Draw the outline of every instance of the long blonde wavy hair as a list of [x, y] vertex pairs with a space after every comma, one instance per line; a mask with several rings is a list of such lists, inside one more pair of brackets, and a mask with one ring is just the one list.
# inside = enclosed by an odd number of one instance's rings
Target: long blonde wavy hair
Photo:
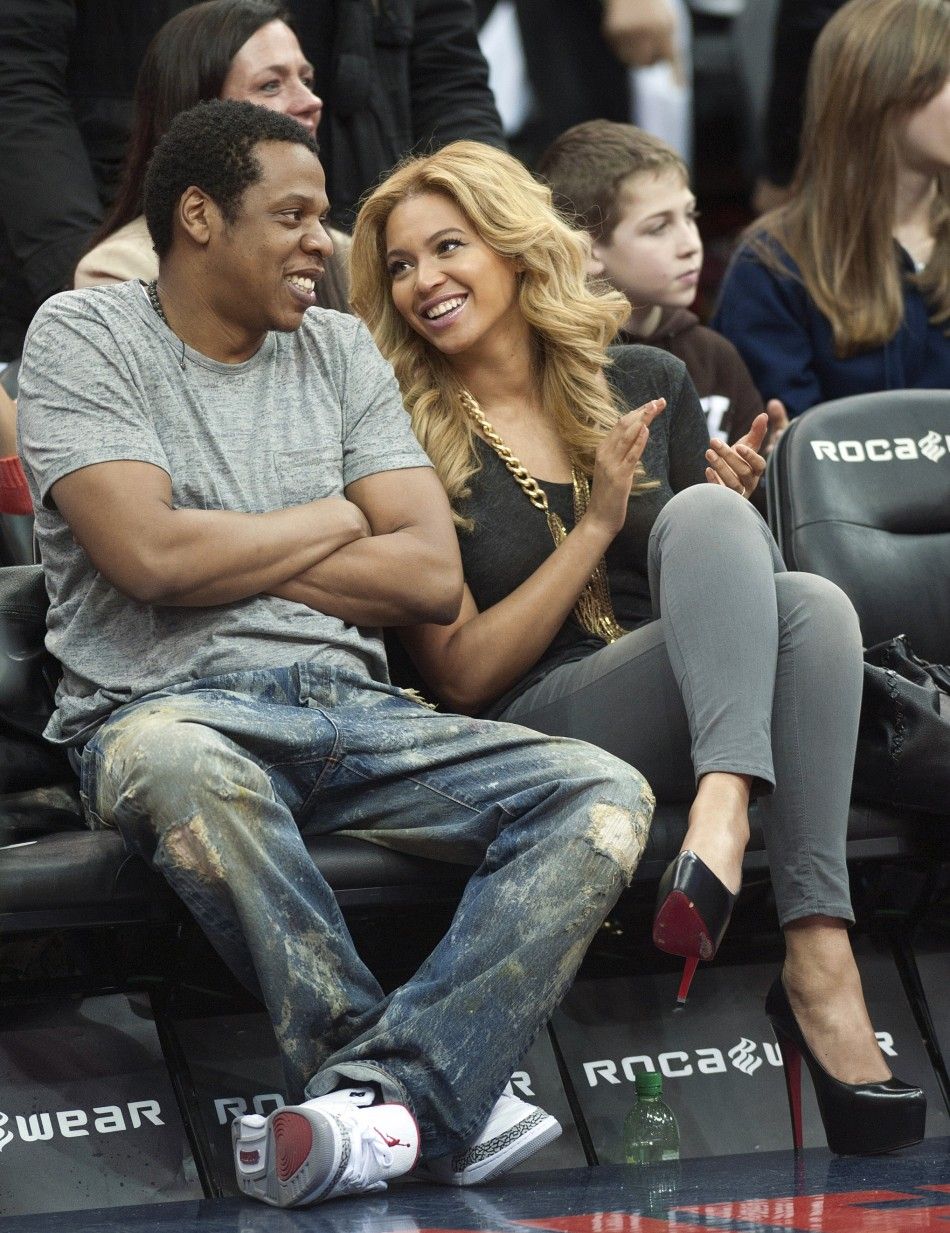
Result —
[[[479, 468], [472, 425], [458, 401], [462, 386], [445, 357], [411, 328], [394, 306], [386, 260], [386, 227], [393, 209], [406, 199], [426, 193], [439, 193], [457, 206], [481, 239], [500, 255], [519, 262], [518, 302], [533, 339], [533, 361], [543, 407], [548, 408], [574, 466], [591, 476], [597, 446], [621, 414], [602, 374], [609, 361], [605, 348], [629, 315], [629, 303], [619, 292], [589, 287], [586, 278], [587, 237], [569, 227], [552, 206], [550, 190], [538, 183], [516, 159], [492, 147], [471, 141], [457, 141], [430, 155], [406, 160], [364, 201], [355, 224], [350, 258], [351, 304], [370, 329], [383, 355], [392, 363], [416, 435], [432, 461], [454, 507], [469, 494], [469, 481]], [[635, 492], [653, 486], [640, 468], [635, 479]], [[458, 525], [472, 525], [455, 512]]]
[[[945, 0], [851, 0], [833, 15], [817, 40], [809, 70], [801, 153], [788, 202], [752, 226], [767, 239], [752, 243], [769, 266], [785, 271], [766, 237], [777, 239], [796, 263], [808, 293], [832, 325], [836, 351], [841, 358], [887, 342], [898, 332], [903, 316], [902, 272], [895, 261], [892, 231], [895, 223], [899, 138], [902, 124], [942, 90], [950, 72], [950, 4]], [[924, 270], [910, 278], [926, 297], [934, 324], [950, 320], [950, 171], [939, 173], [932, 217], [936, 244]]]

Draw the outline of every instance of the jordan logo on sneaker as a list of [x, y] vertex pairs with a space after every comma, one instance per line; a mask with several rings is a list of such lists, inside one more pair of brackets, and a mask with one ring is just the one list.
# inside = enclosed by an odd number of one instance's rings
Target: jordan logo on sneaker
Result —
[[260, 1153], [258, 1149], [250, 1150], [246, 1150], [242, 1149], [239, 1154], [241, 1164], [246, 1165], [254, 1165], [259, 1163], [260, 1159]]
[[392, 1137], [386, 1134], [377, 1127], [373, 1127], [385, 1143], [387, 1147], [403, 1146], [408, 1148], [413, 1145]]

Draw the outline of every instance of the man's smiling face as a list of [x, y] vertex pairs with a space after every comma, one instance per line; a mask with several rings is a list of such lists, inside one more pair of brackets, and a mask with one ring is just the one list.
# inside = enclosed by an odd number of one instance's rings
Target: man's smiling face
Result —
[[315, 303], [314, 285], [323, 274], [325, 260], [332, 254], [332, 243], [323, 225], [329, 209], [323, 170], [318, 159], [303, 145], [282, 141], [261, 141], [253, 152], [263, 175], [245, 191], [235, 219], [227, 223], [216, 210], [217, 222], [206, 251], [204, 291], [221, 321], [249, 334], [264, 334], [269, 330], [292, 331], [300, 327], [305, 311]]

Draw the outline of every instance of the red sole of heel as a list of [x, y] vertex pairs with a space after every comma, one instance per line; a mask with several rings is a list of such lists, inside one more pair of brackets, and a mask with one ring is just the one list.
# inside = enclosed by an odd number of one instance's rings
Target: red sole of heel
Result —
[[313, 1138], [312, 1128], [306, 1117], [294, 1112], [277, 1113], [270, 1128], [275, 1143], [277, 1176], [280, 1182], [286, 1182], [295, 1175], [307, 1158], [312, 1148]]
[[654, 917], [652, 940], [659, 950], [686, 958], [711, 959], [714, 954], [713, 944], [705, 924], [688, 897], [682, 891], [672, 891], [666, 898]]
[[685, 963], [682, 977], [677, 995], [677, 1003], [683, 1005], [687, 1000], [688, 994], [699, 960], [696, 958], [688, 958]]
[[784, 1072], [792, 1129], [794, 1151], [800, 1151], [803, 1146], [803, 1137], [801, 1095], [801, 1068], [802, 1060], [800, 1052], [794, 1044], [786, 1039], [779, 1039], [783, 1060]]

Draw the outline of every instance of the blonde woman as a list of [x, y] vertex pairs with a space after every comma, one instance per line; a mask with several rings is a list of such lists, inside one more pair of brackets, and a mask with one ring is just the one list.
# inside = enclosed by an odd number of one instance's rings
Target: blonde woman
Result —
[[817, 40], [809, 72], [801, 155], [789, 202], [759, 220], [727, 272], [713, 326], [737, 346], [764, 398], [781, 398], [792, 417], [828, 399], [891, 388], [950, 388], [950, 5], [944, 0], [851, 0], [832, 17]]
[[404, 643], [432, 689], [451, 707], [593, 741], [645, 773], [660, 799], [692, 801], [683, 850], [661, 882], [653, 933], [658, 946], [686, 958], [682, 998], [699, 958], [713, 957], [740, 885], [751, 792], [759, 793], [787, 956], [768, 1008], [784, 1039], [817, 1067], [816, 1085], [840, 1098], [823, 1109], [830, 1143], [840, 1151], [880, 1151], [915, 1141], [922, 1134], [924, 1094], [891, 1078], [871, 1029], [847, 933], [852, 916], [845, 859], [845, 834], [862, 679], [860, 634], [846, 596], [821, 578], [785, 572], [767, 527], [747, 500], [764, 467], [756, 451], [767, 424], [763, 414], [735, 447], [708, 440], [696, 394], [680, 361], [651, 347], [604, 348], [630, 310], [620, 293], [592, 291], [585, 282], [586, 241], [554, 213], [549, 194], [511, 157], [475, 143], [459, 142], [402, 166], [367, 199], [356, 222], [351, 263], [353, 302], [393, 364], [415, 429], [444, 483], [455, 512], [468, 589], [454, 624], [404, 630]]

